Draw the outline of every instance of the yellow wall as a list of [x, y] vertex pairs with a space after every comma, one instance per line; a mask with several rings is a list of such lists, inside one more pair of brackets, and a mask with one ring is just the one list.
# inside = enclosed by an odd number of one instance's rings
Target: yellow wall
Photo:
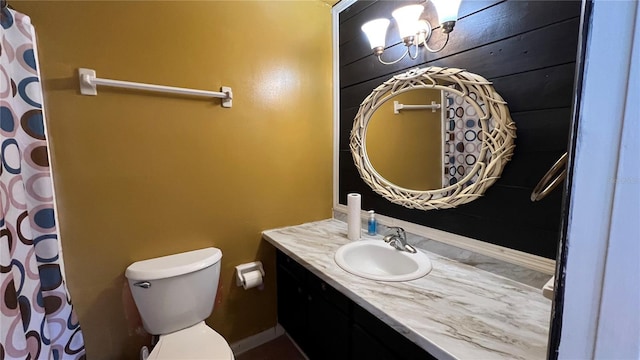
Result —
[[[213, 315], [206, 321], [231, 342], [253, 335], [276, 324], [274, 250], [260, 239], [261, 230], [331, 217], [332, 166], [331, 57], [330, 5], [319, 1], [161, 1], [141, 2], [13, 1], [11, 7], [30, 16], [37, 32], [60, 226], [68, 286], [84, 332], [88, 359], [137, 359], [137, 350], [149, 339], [142, 331], [123, 276], [125, 268], [133, 261], [210, 246], [223, 249], [221, 285]], [[80, 96], [76, 68], [94, 68], [98, 77], [216, 90], [222, 85], [233, 87], [233, 109], [222, 109], [218, 101], [99, 88], [97, 97]], [[258, 259], [266, 263], [266, 289], [241, 290], [234, 285], [234, 265]]]
[[394, 101], [407, 105], [421, 105], [430, 104], [433, 100], [437, 104], [441, 104], [441, 92], [437, 90], [418, 89], [393, 96], [378, 108], [370, 119], [366, 136], [366, 151], [372, 165], [379, 174], [389, 181], [404, 188], [418, 190], [430, 190], [442, 188], [442, 151], [443, 147], [441, 110], [400, 110], [398, 114], [394, 114]]

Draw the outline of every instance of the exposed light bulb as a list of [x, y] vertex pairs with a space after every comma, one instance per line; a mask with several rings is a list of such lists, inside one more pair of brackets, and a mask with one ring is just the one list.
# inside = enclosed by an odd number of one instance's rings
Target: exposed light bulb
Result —
[[386, 35], [387, 29], [390, 23], [388, 19], [381, 18], [379, 19], [372, 20], [362, 25], [361, 29], [366, 35], [370, 43], [371, 48], [373, 49], [375, 54], [381, 53], [384, 49], [385, 45]]
[[392, 12], [392, 16], [393, 16], [397, 23], [400, 37], [407, 43], [407, 39], [411, 37], [411, 42], [418, 31], [418, 20], [424, 9], [424, 6], [420, 5], [409, 5], [397, 9]]
[[439, 22], [442, 26], [443, 32], [448, 33], [452, 31], [456, 21], [457, 21], [459, 8], [462, 0], [431, 0], [436, 9], [438, 16]]

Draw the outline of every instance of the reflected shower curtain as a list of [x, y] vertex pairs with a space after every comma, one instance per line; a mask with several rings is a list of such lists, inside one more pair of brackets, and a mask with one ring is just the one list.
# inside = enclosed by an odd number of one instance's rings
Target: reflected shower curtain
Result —
[[[444, 139], [444, 158], [443, 187], [455, 184], [465, 176], [471, 172], [477, 161], [481, 151], [482, 141], [482, 133], [481, 124], [478, 120], [478, 116], [474, 107], [463, 99], [464, 98], [452, 92], [444, 91], [443, 94], [445, 100]], [[483, 110], [485, 105], [479, 101], [476, 93], [470, 92], [469, 97], [479, 103]], [[468, 181], [472, 183], [476, 181], [478, 174]]]
[[61, 266], [62, 258], [54, 212], [54, 201], [44, 124], [42, 104], [42, 92], [39, 77], [35, 44], [35, 32], [28, 17], [5, 7], [0, 14], [0, 151], [0, 359], [85, 359], [84, 342], [78, 321], [72, 308], [63, 278]]

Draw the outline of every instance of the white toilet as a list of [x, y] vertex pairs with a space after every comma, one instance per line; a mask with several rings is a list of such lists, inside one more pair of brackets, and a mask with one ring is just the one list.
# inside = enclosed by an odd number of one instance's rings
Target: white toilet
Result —
[[233, 360], [234, 356], [226, 340], [219, 334], [205, 324], [204, 320], [212, 313], [219, 280], [222, 251], [213, 247], [136, 262], [130, 265], [125, 272], [135, 302], [142, 319], [145, 330], [152, 335], [159, 335], [159, 340], [147, 359], [160, 360], [194, 360], [198, 359]]

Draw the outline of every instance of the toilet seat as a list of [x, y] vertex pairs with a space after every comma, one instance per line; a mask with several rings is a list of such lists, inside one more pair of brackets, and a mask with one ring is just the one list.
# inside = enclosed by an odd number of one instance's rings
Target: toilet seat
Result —
[[149, 355], [148, 360], [233, 360], [234, 358], [232, 351], [225, 339], [219, 334], [209, 327], [203, 321], [186, 329], [180, 330], [170, 334], [160, 335], [160, 339]]

